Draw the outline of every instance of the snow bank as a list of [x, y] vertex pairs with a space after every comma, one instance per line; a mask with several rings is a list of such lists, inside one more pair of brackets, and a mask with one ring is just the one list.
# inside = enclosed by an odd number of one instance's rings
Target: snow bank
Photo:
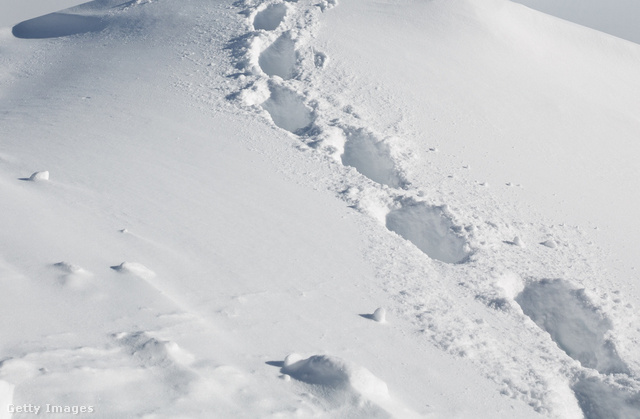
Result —
[[287, 358], [290, 360], [282, 368], [281, 372], [306, 383], [324, 386], [336, 390], [347, 390], [351, 389], [362, 395], [372, 399], [385, 398], [389, 396], [387, 385], [381, 380], [373, 375], [369, 370], [346, 361], [337, 357], [325, 355], [316, 355], [295, 362], [291, 362], [293, 357], [290, 354]]

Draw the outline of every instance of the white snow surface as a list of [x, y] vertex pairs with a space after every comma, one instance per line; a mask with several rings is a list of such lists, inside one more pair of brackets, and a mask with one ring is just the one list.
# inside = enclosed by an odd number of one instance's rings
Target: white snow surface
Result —
[[334, 0], [289, 2], [252, 0], [96, 0], [64, 11], [43, 10], [0, 29], [0, 355], [0, 418], [29, 418], [37, 406], [45, 417], [63, 417], [46, 411], [47, 405], [92, 410], [67, 417], [126, 418], [375, 418], [640, 418], [640, 366], [636, 258], [640, 251], [638, 144], [640, 127], [640, 46], [503, 0]]

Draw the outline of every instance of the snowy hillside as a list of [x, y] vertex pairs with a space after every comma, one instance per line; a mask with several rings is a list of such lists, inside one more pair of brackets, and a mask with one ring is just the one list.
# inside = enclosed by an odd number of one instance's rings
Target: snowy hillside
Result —
[[308, 1], [98, 0], [64, 11], [38, 16], [0, 30], [0, 197], [0, 418], [85, 416], [101, 418], [321, 417], [326, 418], [636, 418], [640, 416], [639, 291], [634, 259], [640, 251], [637, 144], [640, 133], [640, 46], [503, 0], [341, 0]]

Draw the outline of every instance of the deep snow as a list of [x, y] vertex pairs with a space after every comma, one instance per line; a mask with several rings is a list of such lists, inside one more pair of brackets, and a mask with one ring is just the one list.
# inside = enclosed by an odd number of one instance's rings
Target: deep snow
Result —
[[92, 417], [495, 417], [634, 418], [640, 414], [637, 308], [640, 301], [634, 264], [638, 232], [635, 165], [640, 83], [639, 46], [499, 0], [294, 2], [118, 1], [98, 0], [53, 16], [38, 17], [0, 32], [0, 189], [0, 279], [3, 291], [0, 295], [0, 417], [8, 415], [7, 405], [92, 406]]

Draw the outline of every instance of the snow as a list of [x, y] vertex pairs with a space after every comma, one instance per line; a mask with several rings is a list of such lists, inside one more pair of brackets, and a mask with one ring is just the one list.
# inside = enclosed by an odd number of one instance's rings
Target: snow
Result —
[[404, 182], [401, 176], [397, 171], [391, 152], [390, 146], [383, 140], [378, 140], [374, 134], [367, 132], [361, 128], [359, 129], [352, 128], [344, 130], [346, 138], [343, 145], [344, 152], [341, 157], [343, 165], [354, 167], [357, 171], [375, 182], [395, 188], [401, 187]]
[[34, 172], [28, 179], [28, 180], [33, 181], [48, 181], [49, 179], [49, 172], [47, 171], [40, 171], [38, 172]]
[[571, 357], [579, 361], [583, 366], [597, 370], [604, 374], [629, 373], [628, 368], [619, 357], [614, 344], [605, 337], [611, 328], [610, 321], [599, 312], [581, 289], [575, 289], [564, 280], [543, 280], [535, 283], [528, 284], [516, 299], [525, 314], [529, 317], [539, 326], [549, 333], [553, 341]]
[[386, 321], [386, 311], [384, 308], [380, 307], [381, 308], [377, 308], [371, 316], [372, 319], [376, 321], [381, 323], [385, 323]]
[[454, 231], [461, 228], [454, 225], [445, 207], [435, 207], [422, 202], [410, 202], [392, 211], [387, 215], [386, 222], [387, 228], [413, 243], [428, 256], [434, 259], [449, 263], [461, 263], [469, 256], [468, 245], [464, 239]]
[[259, 55], [259, 66], [263, 72], [270, 76], [278, 76], [284, 80], [291, 79], [294, 75], [295, 67], [297, 59], [295, 51], [295, 44], [289, 34], [285, 33], [279, 37], [266, 49]]
[[294, 133], [310, 126], [314, 119], [312, 112], [304, 102], [303, 98], [296, 92], [279, 84], [277, 80], [270, 83], [270, 98], [261, 105], [269, 114], [275, 125], [283, 129]]
[[287, 12], [287, 7], [286, 3], [275, 3], [273, 4], [268, 4], [265, 8], [260, 7], [253, 18], [253, 25], [255, 30], [262, 30], [271, 31], [276, 29], [281, 24], [285, 17]]
[[134, 1], [98, 0], [67, 10], [38, 8], [0, 30], [0, 281], [0, 417], [29, 418], [29, 412], [10, 413], [10, 405], [92, 409], [92, 417], [240, 417], [635, 418], [639, 415], [640, 371], [636, 258], [638, 252], [637, 139], [640, 132], [640, 46], [501, 0], [283, 1]]

